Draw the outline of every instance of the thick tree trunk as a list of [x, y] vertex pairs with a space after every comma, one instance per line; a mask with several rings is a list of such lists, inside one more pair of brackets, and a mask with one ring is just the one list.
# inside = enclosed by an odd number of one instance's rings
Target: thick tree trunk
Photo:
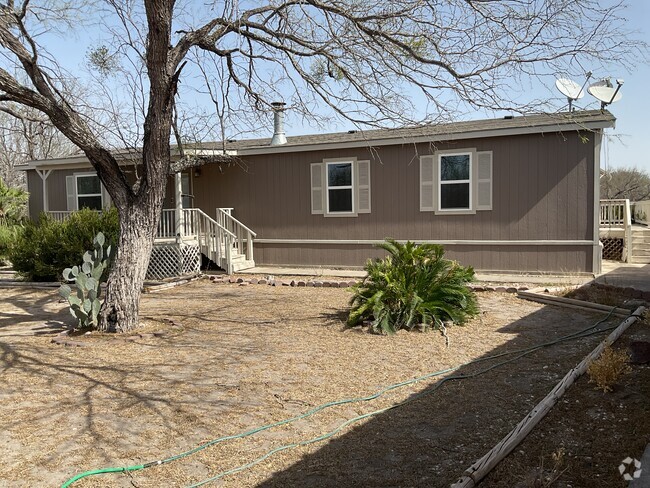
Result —
[[153, 246], [154, 232], [158, 222], [159, 211], [154, 207], [161, 207], [161, 203], [148, 201], [148, 206], [142, 202], [138, 205], [131, 206], [125, 211], [120, 211], [120, 232], [116, 256], [108, 278], [105, 299], [100, 312], [99, 330], [106, 332], [125, 332], [135, 329], [138, 325], [139, 301]]

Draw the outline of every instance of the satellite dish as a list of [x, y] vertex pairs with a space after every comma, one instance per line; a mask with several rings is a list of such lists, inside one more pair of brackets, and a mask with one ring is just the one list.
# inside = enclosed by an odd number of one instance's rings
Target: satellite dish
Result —
[[555, 83], [556, 87], [562, 94], [566, 96], [569, 106], [569, 112], [573, 111], [572, 110], [572, 102], [581, 98], [584, 96], [584, 88], [587, 82], [593, 73], [587, 71], [586, 76], [586, 80], [582, 86], [570, 79], [566, 78], [561, 78], [557, 79]]
[[588, 87], [589, 93], [597, 99], [601, 101], [601, 109], [603, 109], [610, 104], [618, 101], [622, 98], [622, 94], [618, 92], [624, 83], [623, 79], [616, 79], [617, 87], [612, 86], [611, 80], [608, 78], [594, 83]]

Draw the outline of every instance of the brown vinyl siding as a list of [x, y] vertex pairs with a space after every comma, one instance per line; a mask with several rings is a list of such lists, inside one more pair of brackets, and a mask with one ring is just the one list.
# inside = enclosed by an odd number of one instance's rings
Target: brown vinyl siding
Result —
[[[234, 207], [233, 215], [257, 233], [259, 239], [307, 239], [380, 240], [384, 238], [427, 240], [593, 240], [593, 134], [585, 133], [590, 141], [585, 142], [575, 133], [561, 134], [538, 134], [470, 140], [436, 145], [439, 150], [475, 148], [479, 151], [493, 151], [493, 209], [469, 215], [437, 215], [419, 210], [419, 155], [430, 154], [436, 149], [427, 144], [382, 147], [374, 149], [353, 149], [288, 153], [248, 157], [239, 165], [225, 169], [223, 174], [214, 166], [203, 167], [201, 177], [194, 179], [195, 204], [214, 217], [216, 207]], [[354, 217], [327, 217], [310, 214], [310, 163], [338, 157], [354, 157], [371, 160], [372, 212]], [[480, 269], [591, 271], [591, 246], [465, 246], [447, 246], [451, 257], [457, 256]], [[360, 265], [374, 253], [365, 246], [295, 245], [260, 243], [256, 245], [256, 262], [262, 264], [326, 265]]]
[[[89, 168], [87, 169], [52, 170], [46, 181], [48, 192], [48, 202], [50, 211], [67, 211], [66, 176], [78, 173], [93, 171]], [[29, 209], [30, 218], [37, 219], [44, 207], [43, 200], [43, 191], [42, 180], [35, 170], [27, 170], [27, 177], [28, 191], [30, 192]]]
[[[456, 260], [465, 265], [472, 265], [476, 270], [493, 271], [529, 271], [575, 273], [583, 273], [591, 267], [592, 259], [592, 246], [520, 246], [450, 245], [445, 247], [447, 258]], [[312, 266], [337, 267], [360, 267], [370, 258], [383, 257], [385, 253], [369, 245], [360, 245], [300, 244], [258, 243], [255, 247], [255, 258], [256, 264], [266, 263], [281, 266], [295, 266], [298, 262]]]

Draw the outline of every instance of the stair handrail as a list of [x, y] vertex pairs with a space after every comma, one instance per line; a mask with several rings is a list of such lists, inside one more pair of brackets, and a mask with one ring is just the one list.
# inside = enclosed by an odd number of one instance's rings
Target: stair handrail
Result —
[[632, 262], [633, 255], [632, 248], [632, 218], [629, 198], [627, 200], [626, 198], [624, 206], [624, 223], [625, 235], [624, 242], [625, 246], [624, 253], [624, 260], [628, 263]]
[[258, 236], [257, 235], [257, 234], [244, 224], [240, 221], [227, 212], [222, 208], [217, 208], [217, 215], [221, 214], [222, 215], [227, 218], [224, 220], [228, 220], [231, 221], [235, 224], [240, 227], [247, 232], [248, 232], [254, 237]]
[[[237, 219], [232, 216], [231, 212], [221, 208], [216, 208], [217, 221], [223, 221], [224, 227], [231, 226], [236, 236], [236, 244], [239, 254], [246, 254], [246, 259], [252, 261], [253, 259], [253, 240], [257, 235], [256, 233]], [[244, 249], [244, 239], [246, 243], [245, 250]], [[244, 233], [247, 236], [244, 238]]]

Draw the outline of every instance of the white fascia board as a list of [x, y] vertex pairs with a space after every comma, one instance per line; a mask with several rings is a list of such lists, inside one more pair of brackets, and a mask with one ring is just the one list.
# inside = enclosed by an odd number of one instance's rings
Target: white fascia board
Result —
[[472, 139], [511, 136], [516, 135], [558, 133], [585, 130], [599, 130], [614, 127], [614, 123], [610, 121], [563, 124], [556, 124], [544, 126], [525, 127], [472, 131], [456, 133], [438, 134], [414, 137], [404, 137], [381, 139], [372, 139], [343, 142], [318, 143], [297, 145], [269, 146], [250, 148], [243, 148], [238, 151], [239, 156], [257, 155], [273, 153], [299, 152], [306, 151], [368, 147], [373, 147], [410, 144], [454, 141]]
[[[89, 159], [84, 155], [73, 155], [75, 156], [30, 161], [23, 165], [18, 166], [15, 168], [22, 171], [52, 167], [57, 167], [57, 169], [65, 169], [91, 166]], [[113, 156], [119, 164], [131, 164], [134, 157], [141, 157], [141, 152], [136, 150], [122, 150], [112, 152]]]

